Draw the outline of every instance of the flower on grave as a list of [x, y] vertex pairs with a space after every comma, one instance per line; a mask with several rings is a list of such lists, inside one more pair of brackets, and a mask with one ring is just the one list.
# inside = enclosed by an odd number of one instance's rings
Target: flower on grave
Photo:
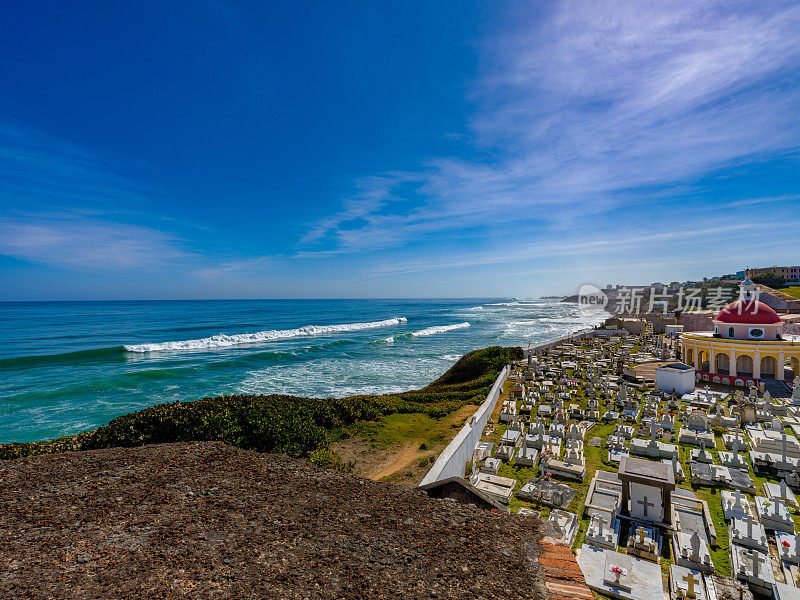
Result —
[[782, 541], [782, 545], [784, 548], [788, 548], [790, 547], [790, 543], [788, 541], [784, 540]]
[[613, 566], [612, 568], [611, 566], [611, 572], [617, 575], [621, 575], [622, 574], [622, 570], [621, 568], [617, 566]]

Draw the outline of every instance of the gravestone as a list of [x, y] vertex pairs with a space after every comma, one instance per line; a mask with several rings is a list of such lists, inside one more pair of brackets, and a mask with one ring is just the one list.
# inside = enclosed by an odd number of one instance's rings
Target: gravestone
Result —
[[785, 501], [778, 498], [755, 497], [756, 505], [759, 518], [765, 528], [777, 531], [781, 531], [792, 534], [794, 533], [794, 522], [787, 508]]
[[637, 556], [646, 560], [658, 562], [660, 550], [660, 535], [658, 529], [641, 525], [638, 525], [630, 531], [628, 540], [627, 551], [629, 555]]
[[730, 543], [752, 548], [764, 552], [768, 552], [768, 543], [765, 528], [749, 514], [740, 519], [733, 519], [729, 531]]
[[675, 563], [681, 566], [705, 572], [713, 572], [714, 568], [706, 541], [702, 539], [697, 531], [690, 532], [673, 532], [673, 548]]
[[604, 583], [611, 587], [628, 592], [632, 590], [632, 572], [633, 562], [630, 557], [620, 554], [607, 552], [605, 558], [604, 579]]

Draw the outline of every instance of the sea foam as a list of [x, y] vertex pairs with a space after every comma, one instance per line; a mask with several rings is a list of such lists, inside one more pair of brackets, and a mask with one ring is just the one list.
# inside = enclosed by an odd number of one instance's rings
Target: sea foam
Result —
[[333, 325], [310, 325], [294, 329], [284, 330], [269, 330], [250, 333], [234, 334], [220, 334], [205, 338], [197, 339], [145, 344], [125, 345], [124, 349], [129, 352], [143, 353], [148, 352], [189, 350], [222, 348], [240, 345], [264, 343], [280, 340], [293, 338], [363, 330], [398, 325], [407, 321], [406, 317], [397, 317], [373, 322], [337, 324]]
[[469, 322], [462, 322], [462, 323], [440, 326], [435, 326], [411, 333], [412, 336], [416, 337], [420, 337], [433, 335], [447, 332], [453, 330], [466, 328], [471, 326]]

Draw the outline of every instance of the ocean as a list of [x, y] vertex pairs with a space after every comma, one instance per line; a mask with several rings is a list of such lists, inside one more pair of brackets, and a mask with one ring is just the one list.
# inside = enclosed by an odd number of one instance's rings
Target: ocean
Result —
[[160, 403], [189, 400], [224, 394], [290, 394], [317, 397], [340, 397], [357, 394], [398, 392], [423, 386], [438, 377], [467, 352], [492, 345], [523, 346], [551, 339], [600, 322], [601, 316], [581, 314], [576, 304], [545, 300], [477, 299], [441, 300], [296, 300], [33, 302], [0, 303], [4, 342], [0, 347], [0, 443], [48, 439], [101, 426], [120, 415]]

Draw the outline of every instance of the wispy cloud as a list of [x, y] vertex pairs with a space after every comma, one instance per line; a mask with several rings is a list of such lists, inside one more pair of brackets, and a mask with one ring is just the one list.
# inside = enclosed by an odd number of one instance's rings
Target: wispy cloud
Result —
[[[800, 47], [795, 42], [800, 26], [800, 7], [795, 3], [661, 3], [615, 2], [602, 4], [580, 1], [562, 2], [487, 43], [484, 52], [485, 76], [473, 93], [480, 107], [472, 122], [482, 160], [431, 156], [418, 172], [363, 180], [359, 193], [338, 214], [314, 224], [301, 242], [308, 245], [327, 238], [340, 250], [354, 252], [418, 242], [435, 234], [513, 224], [520, 235], [536, 235], [574, 220], [603, 215], [622, 206], [645, 204], [655, 198], [692, 189], [693, 181], [727, 167], [778, 158], [797, 152], [800, 138], [798, 71], [800, 67]], [[412, 203], [413, 209], [387, 211], [399, 198]], [[687, 217], [675, 215], [674, 225], [678, 227]]]
[[102, 157], [31, 128], [0, 121], [0, 254], [43, 265], [85, 271], [106, 271], [136, 269], [148, 270], [170, 265], [191, 255], [182, 239], [152, 224], [161, 217], [138, 208], [150, 208], [142, 186], [116, 173], [112, 165]]
[[147, 270], [174, 264], [177, 260], [186, 258], [190, 255], [183, 249], [180, 240], [152, 228], [110, 221], [78, 214], [52, 215], [0, 216], [0, 253], [43, 265], [90, 271], [119, 270]]

